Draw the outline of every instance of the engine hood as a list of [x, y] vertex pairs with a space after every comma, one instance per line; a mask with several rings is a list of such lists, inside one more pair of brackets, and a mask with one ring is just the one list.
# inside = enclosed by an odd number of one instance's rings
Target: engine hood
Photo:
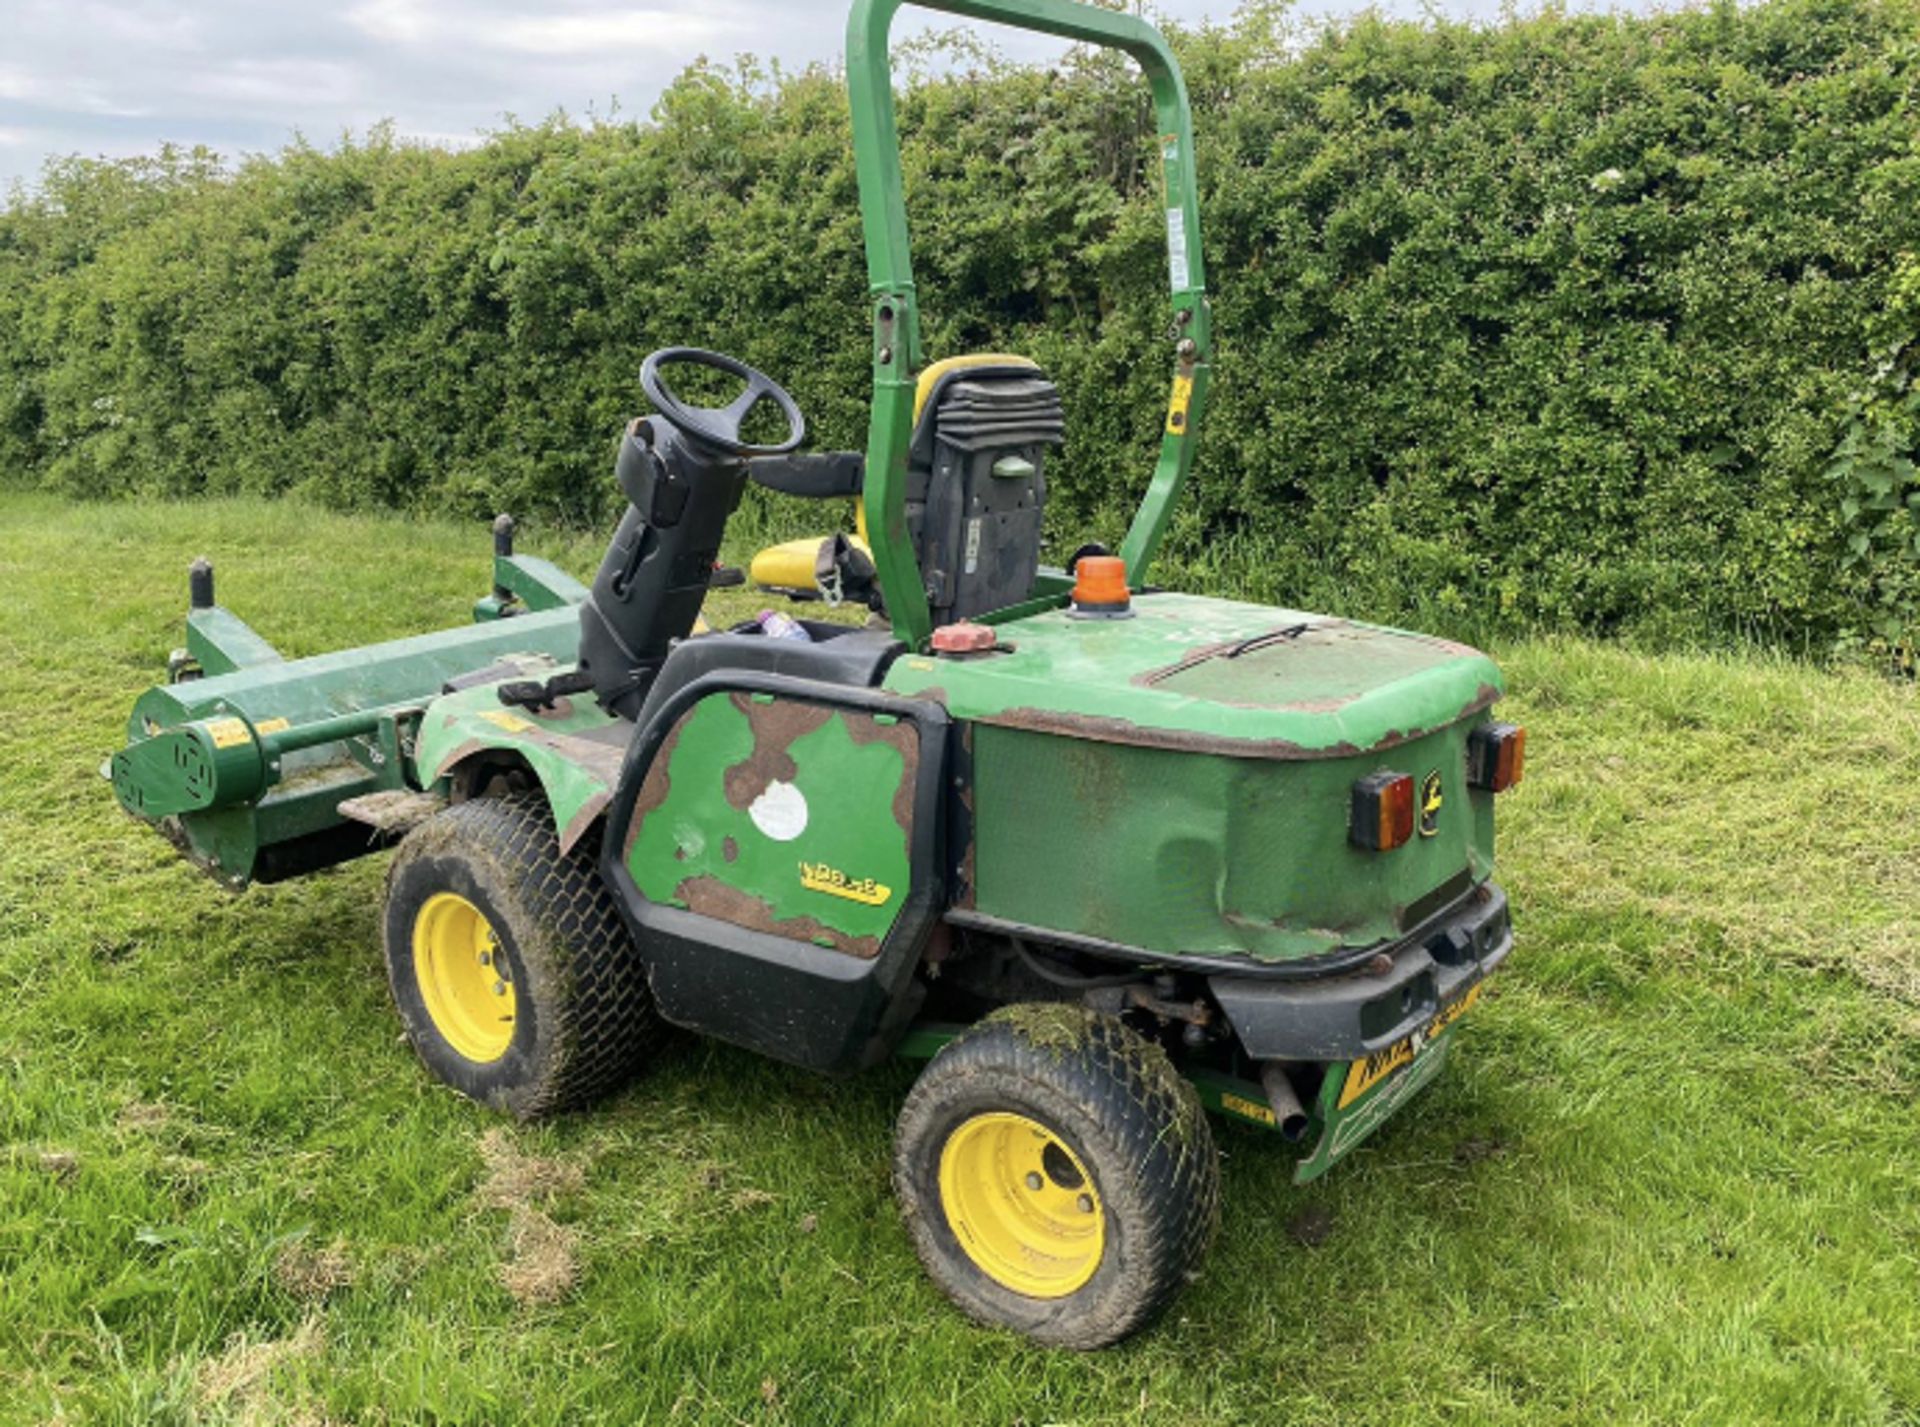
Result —
[[895, 661], [884, 683], [893, 692], [942, 701], [954, 717], [1089, 739], [1245, 757], [1292, 759], [1345, 758], [1392, 747], [1479, 713], [1504, 690], [1497, 666], [1484, 654], [1452, 641], [1327, 616], [1164, 591], [1135, 596], [1132, 619], [1081, 619], [1059, 609], [998, 625], [999, 652]]

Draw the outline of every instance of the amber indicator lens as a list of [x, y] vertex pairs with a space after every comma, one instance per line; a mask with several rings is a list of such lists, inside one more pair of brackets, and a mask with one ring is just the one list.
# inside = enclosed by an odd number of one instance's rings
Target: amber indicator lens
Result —
[[1072, 594], [1073, 604], [1081, 609], [1098, 610], [1116, 610], [1128, 608], [1131, 596], [1126, 581], [1125, 562], [1121, 557], [1085, 555], [1075, 565], [1075, 583]]
[[1379, 772], [1359, 780], [1353, 786], [1350, 839], [1356, 845], [1367, 850], [1392, 850], [1411, 840], [1415, 823], [1415, 791], [1413, 777], [1393, 772]]
[[1477, 728], [1470, 734], [1468, 744], [1469, 783], [1474, 786], [1498, 793], [1522, 781], [1526, 733], [1522, 726], [1504, 723], [1491, 723]]

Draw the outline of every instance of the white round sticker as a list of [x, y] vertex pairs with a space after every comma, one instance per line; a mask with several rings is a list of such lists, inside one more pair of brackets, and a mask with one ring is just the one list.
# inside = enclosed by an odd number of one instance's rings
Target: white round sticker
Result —
[[807, 827], [809, 812], [805, 797], [795, 785], [774, 779], [751, 804], [748, 811], [756, 827], [770, 839], [781, 842], [791, 841], [799, 836]]

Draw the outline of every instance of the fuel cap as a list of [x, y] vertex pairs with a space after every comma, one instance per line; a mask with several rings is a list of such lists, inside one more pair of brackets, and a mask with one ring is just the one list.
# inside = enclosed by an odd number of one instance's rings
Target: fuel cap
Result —
[[995, 648], [996, 634], [992, 627], [972, 622], [959, 622], [939, 627], [933, 631], [930, 642], [933, 652], [943, 654], [959, 654], [983, 652]]

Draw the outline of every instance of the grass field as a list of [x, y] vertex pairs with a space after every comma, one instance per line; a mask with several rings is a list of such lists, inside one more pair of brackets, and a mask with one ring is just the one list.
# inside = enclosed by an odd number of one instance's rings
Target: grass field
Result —
[[[1224, 1125], [1226, 1223], [1207, 1273], [1156, 1331], [1093, 1357], [1048, 1353], [963, 1322], [922, 1278], [888, 1196], [888, 1137], [910, 1068], [835, 1083], [687, 1040], [612, 1104], [538, 1128], [512, 1127], [429, 1083], [398, 1037], [375, 932], [382, 859], [230, 898], [117, 812], [96, 770], [179, 633], [189, 558], [215, 556], [222, 600], [295, 656], [458, 622], [487, 579], [485, 528], [338, 517], [291, 505], [68, 506], [0, 496], [0, 711], [0, 1134], [0, 1422], [929, 1423], [1920, 1422], [1920, 704], [1909, 687], [1782, 662], [1648, 656], [1572, 641], [1500, 649], [1531, 744], [1528, 781], [1503, 801], [1502, 873], [1515, 905], [1520, 949], [1461, 1031], [1452, 1066], [1424, 1100], [1319, 1185], [1296, 1190], [1279, 1141]], [[594, 542], [524, 543], [588, 573]]]

